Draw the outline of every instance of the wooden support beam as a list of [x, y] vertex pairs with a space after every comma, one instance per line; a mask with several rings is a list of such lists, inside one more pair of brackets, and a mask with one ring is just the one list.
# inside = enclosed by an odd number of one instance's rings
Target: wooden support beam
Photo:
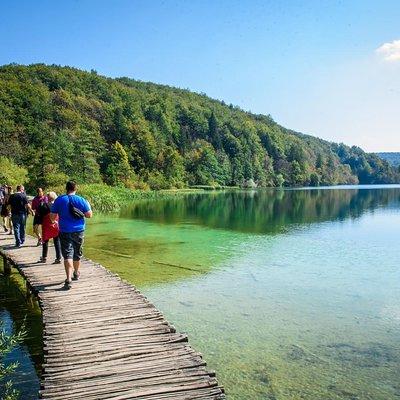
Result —
[[28, 281], [25, 281], [26, 291], [26, 298], [29, 299], [32, 297], [32, 292], [31, 287]]
[[10, 275], [11, 273], [11, 264], [8, 258], [4, 255], [3, 256], [3, 269], [4, 275]]

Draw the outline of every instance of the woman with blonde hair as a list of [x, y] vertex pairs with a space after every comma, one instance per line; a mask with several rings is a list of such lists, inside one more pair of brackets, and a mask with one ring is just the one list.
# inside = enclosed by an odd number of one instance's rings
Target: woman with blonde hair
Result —
[[52, 205], [57, 197], [56, 192], [48, 192], [47, 195], [48, 202], [46, 203], [44, 202], [39, 205], [38, 211], [40, 218], [42, 222], [42, 256], [39, 261], [39, 263], [46, 263], [47, 261], [49, 239], [53, 239], [56, 254], [56, 258], [53, 264], [61, 264], [61, 246], [59, 236], [59, 230], [58, 221], [57, 217], [53, 223], [50, 219], [50, 210]]

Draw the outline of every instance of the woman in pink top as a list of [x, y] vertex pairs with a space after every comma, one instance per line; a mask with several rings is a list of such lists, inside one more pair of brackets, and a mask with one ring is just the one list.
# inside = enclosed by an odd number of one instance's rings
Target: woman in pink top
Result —
[[42, 243], [42, 238], [40, 230], [40, 225], [42, 224], [42, 220], [39, 212], [38, 211], [42, 203], [47, 203], [48, 201], [47, 197], [44, 194], [44, 192], [42, 188], [38, 188], [37, 190], [37, 194], [32, 201], [31, 209], [33, 213], [34, 217], [33, 220], [33, 231], [36, 236], [37, 236], [38, 240], [37, 246], [41, 245]]

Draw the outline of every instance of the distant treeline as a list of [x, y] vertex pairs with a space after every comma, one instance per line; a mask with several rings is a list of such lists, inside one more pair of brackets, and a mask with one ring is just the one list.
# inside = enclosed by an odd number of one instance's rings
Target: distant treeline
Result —
[[31, 186], [56, 187], [70, 177], [82, 183], [106, 183], [113, 186], [160, 189], [196, 185], [241, 185], [252, 180], [259, 186], [282, 186], [392, 183], [400, 181], [400, 172], [376, 155], [366, 153], [359, 148], [332, 143], [283, 128], [269, 116], [252, 114], [241, 109], [190, 91], [125, 78], [113, 79], [100, 76], [94, 71], [86, 72], [72, 68], [38, 64], [29, 66], [9, 65], [0, 68], [0, 180], [12, 182], [24, 180]]
[[392, 165], [396, 167], [399, 167], [400, 165], [400, 152], [379, 152], [381, 153], [377, 153], [377, 155], [388, 162]]

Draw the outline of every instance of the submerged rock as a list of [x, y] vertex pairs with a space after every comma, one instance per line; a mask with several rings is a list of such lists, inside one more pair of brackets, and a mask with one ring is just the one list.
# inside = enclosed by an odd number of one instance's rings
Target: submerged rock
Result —
[[315, 354], [308, 350], [298, 345], [294, 344], [292, 345], [291, 345], [287, 353], [287, 356], [289, 360], [294, 361], [301, 361], [307, 363], [312, 364], [325, 361], [326, 360], [323, 360]]
[[396, 349], [381, 343], [371, 343], [358, 346], [350, 343], [335, 343], [327, 345], [327, 347], [330, 353], [329, 356], [341, 362], [346, 362], [356, 366], [365, 368], [378, 367], [388, 363], [398, 363], [400, 360], [398, 351]]
[[354, 393], [348, 391], [348, 390], [340, 388], [335, 385], [331, 384], [326, 388], [330, 391], [340, 396], [340, 398], [348, 400], [358, 400], [360, 399], [359, 396]]
[[185, 301], [179, 301], [180, 304], [186, 307], [193, 307], [193, 302]]

